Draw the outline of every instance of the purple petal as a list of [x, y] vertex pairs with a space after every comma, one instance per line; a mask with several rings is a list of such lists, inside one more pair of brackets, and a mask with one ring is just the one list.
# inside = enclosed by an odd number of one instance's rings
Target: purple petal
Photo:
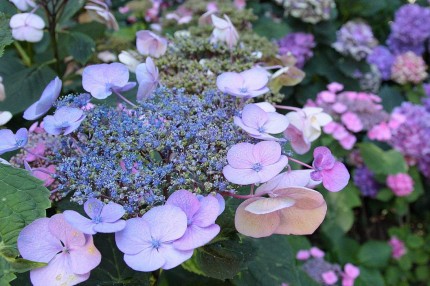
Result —
[[266, 84], [267, 84], [269, 79], [268, 74], [266, 70], [262, 68], [252, 68], [252, 69], [244, 71], [240, 73], [241, 75], [244, 79], [244, 84], [249, 90], [256, 91], [265, 88]]
[[67, 210], [63, 212], [63, 213], [65, 220], [71, 225], [78, 230], [86, 234], [96, 234], [96, 232], [93, 228], [95, 224], [92, 220], [86, 218], [77, 212], [71, 210]]
[[164, 205], [153, 208], [144, 214], [142, 218], [149, 224], [150, 229], [152, 238], [163, 242], [175, 240], [179, 238], [184, 234], [187, 227], [187, 217], [185, 213], [178, 207], [170, 205]]
[[88, 92], [94, 97], [98, 99], [104, 99], [113, 93], [107, 85], [106, 86], [107, 80], [105, 76], [105, 72], [108, 68], [109, 64], [100, 64], [98, 65], [93, 65], [87, 66], [84, 70], [82, 74], [82, 85], [84, 89]]
[[268, 116], [266, 112], [255, 104], [249, 104], [244, 107], [244, 108], [242, 112], [242, 119], [243, 123], [249, 127], [257, 129], [265, 124], [268, 119]]
[[138, 91], [137, 94], [137, 100], [140, 101], [141, 101], [149, 97], [156, 88], [158, 84], [151, 81], [141, 81], [139, 85]]
[[128, 91], [134, 88], [137, 84], [136, 82], [128, 82], [128, 83], [121, 87], [113, 87], [112, 89], [117, 92], [120, 93]]
[[270, 91], [271, 90], [267, 87], [265, 87], [263, 88], [258, 90], [250, 91], [249, 90], [248, 96], [251, 97], [256, 97], [264, 94]]
[[83, 111], [79, 108], [76, 108], [64, 106], [57, 110], [54, 115], [54, 119], [59, 123], [64, 122], [68, 122], [70, 123], [75, 122], [81, 119], [83, 115]]
[[197, 212], [193, 217], [192, 220], [192, 224], [201, 227], [206, 227], [211, 225], [215, 223], [216, 218], [218, 217], [219, 211], [219, 204], [217, 198], [214, 197], [216, 196], [208, 195], [200, 200], [200, 207]]
[[43, 118], [43, 127], [46, 132], [51, 135], [60, 135], [62, 131], [62, 129], [57, 127], [57, 122], [54, 117], [55, 116], [49, 115]]
[[64, 130], [64, 135], [67, 135], [71, 133], [76, 130], [80, 126], [81, 122], [85, 119], [85, 115], [83, 116], [77, 121], [70, 124], [70, 126], [65, 129]]
[[[49, 286], [68, 285], [75, 285], [87, 280], [91, 274], [89, 272], [81, 275], [75, 274], [72, 272], [67, 258], [67, 254], [58, 254], [47, 266], [40, 268], [34, 269], [30, 271], [30, 277], [31, 281], [34, 286]], [[69, 281], [73, 281], [72, 283]]]
[[303, 154], [309, 151], [310, 149], [311, 144], [304, 139], [303, 134], [301, 131], [291, 124], [290, 124], [286, 130], [284, 131], [284, 135], [286, 139], [290, 141], [291, 146], [295, 152], [299, 154]]
[[62, 250], [62, 246], [59, 240], [52, 236], [49, 230], [48, 226], [49, 222], [49, 218], [40, 218], [25, 227], [20, 233], [18, 237], [17, 243], [18, 249], [22, 257], [25, 259], [38, 262], [43, 262], [48, 263], [58, 252]]
[[206, 244], [212, 240], [220, 232], [220, 228], [217, 224], [213, 224], [207, 227], [200, 227], [196, 225], [190, 225], [184, 235], [179, 239], [174, 242], [173, 245], [176, 249], [183, 250], [192, 250], [196, 248], [200, 247]]
[[115, 233], [120, 231], [124, 229], [126, 225], [126, 221], [124, 220], [118, 220], [115, 222], [110, 222], [108, 223], [102, 222], [94, 225], [94, 229], [96, 232], [103, 233]]
[[137, 254], [145, 249], [150, 247], [151, 243], [151, 237], [150, 228], [148, 224], [144, 219], [140, 218], [133, 218], [126, 221], [126, 227], [121, 231], [115, 233], [115, 238], [116, 244], [120, 251], [124, 253], [129, 255], [133, 255]]
[[348, 184], [350, 177], [350, 175], [345, 165], [339, 162], [335, 162], [335, 163], [333, 168], [329, 170], [325, 170], [321, 172], [322, 176], [323, 186], [328, 190], [332, 192], [337, 192], [343, 189]]
[[217, 198], [219, 205], [219, 215], [223, 213], [225, 209], [225, 201], [223, 197], [223, 196], [218, 193], [217, 192], [216, 197]]
[[186, 190], [178, 190], [173, 193], [168, 199], [166, 203], [166, 204], [171, 205], [178, 207], [186, 214], [187, 218], [187, 219], [191, 219], [199, 210], [201, 206], [201, 204], [197, 197], [190, 192]]
[[258, 129], [250, 127], [249, 127], [243, 123], [242, 119], [236, 116], [234, 116], [233, 121], [234, 119], [234, 123], [248, 133], [252, 136], [260, 136], [261, 134], [262, 133], [258, 131]]
[[95, 246], [93, 242], [93, 237], [90, 235], [85, 235], [86, 239], [86, 243], [84, 246], [76, 248], [69, 250], [70, 267], [74, 274], [84, 274], [89, 272], [99, 265], [101, 261], [101, 254]]
[[87, 200], [84, 205], [84, 209], [87, 215], [92, 219], [93, 219], [100, 216], [101, 213], [104, 206], [105, 206], [104, 203], [99, 200], [94, 198], [91, 198]]
[[275, 112], [271, 112], [273, 113], [268, 113], [268, 119], [264, 125], [265, 132], [271, 134], [276, 134], [281, 133], [286, 130], [289, 124], [289, 122], [286, 116]]
[[159, 250], [160, 254], [164, 256], [165, 260], [165, 264], [161, 267], [166, 270], [171, 269], [181, 264], [185, 261], [191, 258], [193, 254], [193, 250], [182, 251], [175, 248], [174, 248], [172, 244], [164, 244]]
[[62, 241], [65, 246], [70, 248], [71, 247], [81, 247], [86, 243], [86, 239], [83, 233], [78, 231], [69, 224], [64, 218], [64, 214], [56, 214], [49, 219], [48, 227], [51, 234], [56, 238]]
[[227, 160], [229, 164], [231, 167], [239, 169], [250, 168], [257, 162], [254, 158], [253, 154], [254, 146], [253, 144], [249, 143], [240, 143], [233, 145], [228, 151], [227, 156]]
[[148, 246], [138, 253], [133, 255], [127, 254], [124, 255], [124, 260], [127, 265], [131, 268], [137, 271], [141, 271], [148, 272], [156, 270], [160, 268], [164, 265], [166, 261], [164, 257], [160, 252], [153, 248]]
[[314, 152], [313, 153], [314, 159], [313, 166], [318, 169], [332, 169], [336, 161], [329, 148], [322, 146], [319, 147], [315, 148]]
[[[16, 133], [15, 138], [17, 146], [22, 147], [26, 145], [28, 141], [28, 132], [26, 128], [20, 128]], [[19, 145], [18, 143], [19, 141]]]
[[257, 173], [259, 177], [260, 178], [259, 183], [263, 183], [268, 181], [273, 178], [277, 175], [287, 166], [288, 162], [288, 160], [286, 156], [281, 156], [280, 160], [277, 162], [273, 164], [264, 166], [261, 171]]
[[42, 116], [47, 113], [60, 94], [62, 86], [62, 81], [57, 77], [49, 83], [44, 90], [39, 100], [31, 105], [24, 113], [23, 117], [27, 120], [34, 120]]
[[102, 208], [102, 210], [100, 216], [103, 222], [115, 222], [122, 218], [124, 216], [125, 212], [124, 208], [123, 206], [113, 202], [110, 202]]
[[251, 169], [236, 169], [228, 165], [223, 168], [223, 174], [227, 180], [235, 184], [244, 185], [248, 185], [260, 182], [260, 178], [257, 172]]
[[279, 161], [279, 160], [281, 156], [281, 147], [279, 143], [272, 141], [263, 141], [256, 144], [253, 149], [253, 154], [256, 161], [260, 163], [264, 166], [273, 164]]
[[220, 91], [228, 93], [227, 89], [236, 91], [243, 87], [244, 82], [243, 78], [240, 74], [233, 72], [225, 72], [218, 76], [216, 82], [217, 86]]

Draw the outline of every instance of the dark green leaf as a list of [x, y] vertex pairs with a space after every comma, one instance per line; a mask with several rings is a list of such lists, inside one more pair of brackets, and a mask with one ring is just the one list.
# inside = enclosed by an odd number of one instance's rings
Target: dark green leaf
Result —
[[378, 270], [366, 268], [367, 267], [360, 267], [360, 274], [356, 281], [355, 282], [354, 286], [385, 286], [384, 278]]
[[86, 1], [84, 0], [74, 0], [72, 1], [67, 1], [67, 3], [64, 9], [60, 19], [61, 19], [60, 22], [61, 25], [66, 23], [68, 21], [82, 8]]
[[380, 268], [386, 266], [391, 256], [391, 248], [386, 242], [376, 241], [371, 240], [363, 244], [358, 254], [358, 257], [361, 265], [374, 268]]
[[88, 36], [82, 33], [78, 32], [72, 32], [65, 34], [65, 42], [67, 49], [68, 53], [79, 63], [84, 64], [90, 59], [92, 55], [95, 51], [95, 42]]
[[3, 55], [5, 47], [10, 44], [13, 43], [13, 40], [11, 32], [9, 26], [9, 20], [5, 14], [1, 12], [0, 13], [0, 57]]
[[370, 143], [363, 143], [359, 145], [360, 152], [367, 167], [376, 174], [381, 174], [385, 175], [401, 173], [405, 173], [407, 170], [407, 165], [403, 156], [401, 153], [395, 150], [384, 151], [374, 144]]

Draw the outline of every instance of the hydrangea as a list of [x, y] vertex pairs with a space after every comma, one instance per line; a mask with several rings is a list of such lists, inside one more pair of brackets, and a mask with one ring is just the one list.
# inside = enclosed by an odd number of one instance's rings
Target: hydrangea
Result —
[[359, 60], [366, 58], [370, 54], [372, 53], [373, 49], [377, 44], [377, 40], [374, 36], [370, 26], [363, 22], [359, 21], [350, 21], [345, 23], [337, 33], [337, 38], [336, 42], [332, 45], [338, 52], [344, 55], [351, 55], [354, 59]]
[[403, 196], [407, 196], [413, 192], [414, 188], [414, 182], [412, 178], [407, 174], [403, 173], [397, 173], [399, 174], [392, 175], [388, 175], [386, 181], [388, 187], [392, 190], [395, 195], [399, 197]]
[[406, 254], [407, 250], [404, 242], [395, 236], [394, 236], [390, 238], [389, 242], [388, 242], [392, 249], [392, 256], [393, 258], [398, 260], [399, 259], [404, 255]]
[[391, 67], [394, 61], [394, 57], [390, 51], [389, 50], [389, 49], [383, 46], [378, 46], [373, 49], [373, 50], [368, 56], [366, 61], [370, 64], [375, 65], [378, 69], [380, 73], [383, 80], [389, 80], [391, 77]]
[[336, 7], [335, 0], [275, 0], [277, 3], [282, 4], [285, 9], [285, 13], [300, 19], [305, 22], [315, 24], [322, 21], [330, 19], [330, 14], [332, 9]]
[[277, 43], [279, 48], [279, 53], [282, 55], [290, 53], [295, 57], [297, 61], [296, 66], [302, 68], [309, 59], [312, 58], [313, 54], [312, 50], [315, 46], [314, 36], [312, 34], [300, 32], [295, 33], [290, 33], [284, 37], [280, 39]]
[[419, 56], [414, 53], [409, 51], [403, 54], [398, 55], [395, 59], [391, 69], [391, 78], [396, 82], [400, 84], [412, 83], [417, 84], [423, 81], [428, 75], [426, 71], [427, 67], [422, 57]]
[[26, 109], [23, 115], [24, 119], [29, 120], [33, 120], [37, 119], [47, 113], [57, 99], [60, 94], [62, 86], [62, 81], [57, 77], [49, 83], [44, 90], [39, 100]]
[[[208, 91], [200, 97], [186, 94], [181, 90], [162, 88], [155, 90], [153, 94], [136, 108], [130, 110], [104, 106], [98, 106], [85, 112], [86, 118], [82, 123], [77, 134], [78, 142], [73, 142], [72, 147], [68, 138], [61, 139], [64, 147], [58, 154], [59, 163], [57, 173], [60, 194], [72, 193], [72, 200], [82, 204], [89, 198], [101, 198], [105, 203], [112, 201], [122, 205], [128, 214], [142, 213], [153, 206], [164, 202], [167, 194], [179, 189], [197, 190], [205, 194], [215, 191], [227, 191], [234, 189], [223, 176], [222, 171], [227, 162], [226, 157], [229, 147], [239, 142], [253, 141], [230, 120], [236, 112], [233, 98], [227, 97], [216, 91]], [[59, 106], [66, 104], [60, 101]]]
[[13, 38], [19, 41], [26, 41], [34, 43], [41, 41], [44, 35], [43, 30], [45, 28], [45, 24], [42, 18], [36, 14], [30, 13], [20, 13], [12, 16], [9, 25], [12, 30], [12, 34]]
[[14, 134], [11, 130], [7, 129], [1, 129], [0, 132], [0, 155], [6, 152], [17, 150], [24, 147], [27, 144], [28, 140], [28, 132], [26, 128], [21, 128]]
[[322, 258], [311, 258], [306, 261], [302, 266], [302, 270], [308, 274], [312, 279], [321, 285], [326, 285], [324, 284], [325, 282], [323, 276], [324, 273], [333, 272], [336, 276], [340, 276], [341, 272], [341, 267], [337, 264], [333, 264], [328, 262]]
[[366, 197], [375, 197], [377, 194], [380, 188], [381, 187], [379, 183], [375, 180], [373, 172], [370, 171], [367, 167], [363, 166], [362, 167], [356, 168], [354, 173], [353, 180], [354, 184], [358, 187], [362, 195]]

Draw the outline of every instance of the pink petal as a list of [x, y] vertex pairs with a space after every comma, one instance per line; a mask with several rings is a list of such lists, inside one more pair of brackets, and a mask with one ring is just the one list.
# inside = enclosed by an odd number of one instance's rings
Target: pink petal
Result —
[[227, 156], [227, 160], [230, 166], [234, 168], [240, 169], [251, 168], [257, 162], [253, 155], [254, 147], [254, 145], [250, 143], [240, 143], [233, 145], [228, 151]]
[[86, 239], [87, 241], [85, 245], [81, 247], [75, 248], [70, 249], [68, 254], [70, 261], [70, 267], [72, 272], [76, 274], [85, 274], [89, 272], [99, 265], [101, 261], [101, 254], [95, 246], [93, 242], [93, 237], [90, 235], [86, 235]]
[[338, 280], [338, 279], [334, 271], [330, 270], [330, 271], [325, 272], [321, 275], [323, 279], [324, 282], [328, 285], [334, 285]]
[[213, 224], [207, 227], [200, 227], [196, 225], [190, 225], [184, 235], [179, 239], [173, 242], [174, 247], [179, 250], [192, 250], [196, 248], [200, 247], [210, 242], [220, 232], [220, 228], [217, 224]]
[[247, 185], [257, 183], [261, 180], [257, 172], [251, 169], [236, 169], [228, 165], [223, 168], [223, 174], [227, 180], [235, 184], [243, 185]]
[[360, 274], [360, 269], [352, 264], [351, 263], [347, 263], [344, 267], [344, 270], [346, 274], [350, 277], [354, 279], [358, 277]]
[[187, 226], [187, 217], [184, 211], [183, 211], [178, 207], [170, 205], [164, 205], [153, 208], [146, 212], [142, 218], [149, 224], [152, 239], [153, 238], [165, 242], [175, 240], [183, 236], [186, 230]]
[[244, 107], [244, 108], [242, 112], [242, 120], [245, 125], [249, 127], [257, 129], [265, 124], [268, 119], [268, 114], [263, 110], [259, 107], [253, 104], [249, 104]]
[[243, 121], [240, 117], [234, 116], [233, 121], [234, 119], [234, 123], [248, 133], [252, 136], [260, 136], [261, 134], [258, 130], [257, 128], [253, 128], [246, 125], [245, 125]]
[[318, 208], [325, 204], [325, 201], [323, 197], [319, 192], [303, 187], [288, 187], [288, 188], [276, 190], [272, 193], [278, 197], [287, 197], [293, 199], [295, 202], [294, 207], [302, 209], [313, 209]]
[[306, 260], [310, 258], [310, 252], [307, 250], [299, 250], [297, 254], [296, 255], [296, 259], [301, 260]]
[[200, 207], [197, 213], [193, 216], [192, 220], [192, 224], [201, 227], [207, 227], [215, 223], [215, 221], [219, 214], [219, 208], [220, 208], [218, 200], [215, 196], [209, 195], [205, 197], [203, 197], [200, 201]]
[[268, 113], [268, 119], [266, 123], [264, 125], [265, 132], [271, 134], [277, 134], [281, 133], [286, 130], [289, 124], [289, 122], [286, 116], [275, 112], [271, 113]]
[[325, 256], [325, 253], [320, 249], [316, 247], [313, 247], [310, 249], [310, 253], [313, 257], [317, 258], [321, 258]]
[[259, 183], [264, 183], [270, 180], [280, 173], [288, 164], [288, 159], [286, 156], [282, 155], [278, 162], [277, 162], [273, 164], [264, 166], [261, 171], [257, 173], [259, 177], [260, 178]]
[[348, 184], [350, 177], [350, 175], [345, 165], [339, 162], [335, 162], [333, 169], [325, 170], [321, 171], [321, 172], [323, 179], [323, 186], [328, 190], [332, 192], [336, 192], [342, 190]]
[[267, 214], [259, 215], [254, 214], [247, 211], [245, 209], [248, 205], [258, 200], [261, 200], [265, 198], [252, 198], [245, 201], [240, 204], [236, 211], [235, 220], [235, 225], [238, 232], [244, 235], [256, 238], [271, 236], [278, 226], [279, 226], [280, 220], [279, 214], [276, 212]]
[[314, 159], [313, 164], [313, 166], [317, 169], [331, 169], [336, 161], [329, 148], [322, 146], [318, 146], [320, 147], [315, 148], [313, 154]]
[[310, 150], [310, 148], [311, 144], [304, 139], [303, 134], [301, 131], [291, 124], [290, 124], [286, 130], [284, 131], [284, 135], [286, 139], [290, 142], [291, 146], [296, 153], [300, 154], [304, 154]]
[[51, 234], [55, 237], [63, 242], [66, 247], [77, 247], [85, 245], [86, 241], [85, 235], [81, 232], [71, 226], [65, 219], [63, 214], [56, 214], [49, 219], [48, 227]]
[[269, 79], [268, 74], [266, 70], [262, 68], [253, 68], [248, 70], [247, 70], [240, 73], [244, 80], [244, 83], [245, 87], [249, 89], [254, 91], [259, 90], [265, 87], [268, 82]]
[[178, 207], [185, 213], [188, 219], [191, 219], [198, 212], [201, 207], [201, 203], [195, 195], [190, 192], [186, 190], [178, 190], [171, 194], [166, 203], [168, 205], [170, 205]]
[[266, 183], [257, 188], [256, 193], [257, 194], [269, 193], [275, 190], [282, 189], [289, 187], [305, 187], [309, 181], [310, 177], [309, 172], [305, 172], [302, 170], [296, 170], [292, 171], [288, 171], [280, 174], [275, 177]]
[[95, 224], [92, 220], [86, 218], [77, 212], [75, 211], [67, 210], [63, 212], [63, 213], [65, 220], [71, 225], [78, 230], [86, 234], [96, 234], [96, 232], [93, 228]]
[[280, 160], [281, 156], [281, 147], [279, 143], [271, 141], [263, 141], [256, 144], [253, 149], [253, 154], [256, 161], [257, 162], [261, 163], [263, 166], [267, 166], [276, 163]]
[[287, 208], [293, 206], [295, 202], [293, 199], [286, 197], [275, 197], [271, 198], [264, 198], [264, 199], [253, 202], [246, 207], [245, 210], [246, 211], [259, 215], [264, 214], [268, 214], [284, 208]]

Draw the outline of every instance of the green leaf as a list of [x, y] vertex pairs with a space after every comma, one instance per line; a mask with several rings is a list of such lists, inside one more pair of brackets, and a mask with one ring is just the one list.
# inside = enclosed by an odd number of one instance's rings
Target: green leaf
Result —
[[377, 94], [381, 97], [382, 101], [382, 104], [384, 108], [387, 112], [391, 112], [394, 108], [400, 105], [404, 101], [404, 97], [403, 97], [401, 92], [398, 87], [387, 85], [383, 85], [380, 89], [379, 93]]
[[60, 24], [62, 25], [64, 24], [72, 18], [84, 5], [86, 1], [84, 0], [75, 0], [71, 1], [67, 1], [66, 7], [65, 5], [62, 15], [61, 13]]
[[370, 286], [368, 285], [375, 286], [385, 286], [384, 278], [378, 270], [366, 268], [367, 267], [360, 267], [360, 274], [356, 280], [354, 286]]
[[0, 57], [3, 55], [5, 47], [10, 44], [13, 43], [13, 40], [11, 32], [9, 26], [9, 20], [6, 15], [2, 12], [0, 12]]
[[359, 143], [360, 152], [367, 167], [376, 174], [380, 174], [387, 175], [392, 174], [403, 173], [407, 172], [407, 165], [405, 160], [402, 154], [395, 150], [384, 151], [374, 144], [370, 143]]
[[423, 186], [420, 174], [417, 168], [416, 167], [412, 167], [409, 171], [409, 174], [412, 178], [414, 182], [414, 188], [413, 192], [409, 195], [404, 198], [410, 203], [416, 201], [420, 196], [424, 194], [424, 186]]
[[65, 40], [65, 44], [67, 48], [68, 53], [79, 63], [84, 64], [89, 60], [95, 51], [95, 42], [88, 36], [82, 33], [78, 32], [71, 32], [64, 35]]
[[382, 188], [377, 194], [376, 199], [381, 200], [379, 201], [387, 202], [391, 200], [394, 196], [393, 192], [390, 189], [386, 188]]
[[358, 254], [358, 258], [360, 262], [360, 264], [369, 267], [376, 268], [380, 268], [386, 266], [391, 256], [391, 247], [385, 242], [371, 240], [363, 244]]

